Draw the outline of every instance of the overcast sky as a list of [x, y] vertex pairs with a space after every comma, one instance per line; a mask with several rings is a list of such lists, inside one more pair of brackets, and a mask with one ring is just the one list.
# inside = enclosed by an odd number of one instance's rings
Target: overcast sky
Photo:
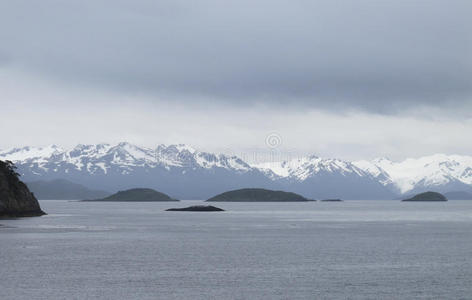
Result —
[[276, 151], [353, 159], [387, 156], [395, 159], [437, 153], [472, 154], [472, 0], [408, 0], [244, 1], [121, 1], [117, 0], [43, 1], [0, 0], [0, 60], [1, 148], [54, 143], [68, 147], [78, 143], [87, 143], [127, 141], [147, 146], [163, 143], [186, 143], [203, 150], [231, 152], [243, 156], [271, 150], [267, 137], [276, 137]]

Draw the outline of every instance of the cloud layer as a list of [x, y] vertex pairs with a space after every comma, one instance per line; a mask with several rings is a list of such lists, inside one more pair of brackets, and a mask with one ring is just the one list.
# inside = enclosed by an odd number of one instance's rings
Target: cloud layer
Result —
[[0, 64], [9, 64], [74, 85], [91, 86], [129, 93], [145, 93], [156, 97], [192, 101], [199, 99], [236, 105], [245, 105], [257, 102], [338, 109], [345, 106], [383, 113], [397, 112], [403, 108], [418, 105], [461, 105], [472, 98], [472, 2], [453, 0], [446, 3], [442, 0], [390, 1], [200, 1], [58, 1], [48, 0], [36, 2], [18, 0], [0, 3]]
[[342, 0], [306, 1], [209, 1], [124, 1], [120, 0], [70, 1], [49, 0], [37, 1], [0, 1], [0, 102], [3, 114], [0, 125], [3, 129], [15, 124], [15, 132], [4, 138], [0, 147], [54, 143], [69, 145], [76, 143], [129, 141], [151, 146], [163, 142], [185, 142], [209, 150], [229, 150], [238, 154], [265, 147], [265, 136], [276, 131], [283, 140], [284, 150], [356, 159], [387, 155], [394, 158], [438, 152], [469, 153], [472, 145], [465, 137], [472, 132], [472, 2], [467, 0], [359, 1]]

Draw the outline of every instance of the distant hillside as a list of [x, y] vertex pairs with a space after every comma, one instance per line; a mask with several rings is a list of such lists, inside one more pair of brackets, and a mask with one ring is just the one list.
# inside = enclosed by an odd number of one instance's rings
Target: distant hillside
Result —
[[83, 200], [86, 201], [94, 201], [115, 202], [152, 202], [157, 201], [155, 202], [162, 201], [180, 201], [170, 197], [166, 194], [156, 191], [152, 189], [144, 188], [134, 188], [136, 189], [131, 189], [123, 191], [119, 191], [119, 192], [107, 197], [101, 199], [91, 200]]
[[450, 200], [472, 200], [472, 193], [461, 191], [453, 191], [451, 192], [447, 192], [443, 194]]
[[242, 189], [231, 191], [226, 192], [213, 197], [207, 200], [207, 202], [299, 202], [310, 201], [310, 200], [300, 195], [294, 193], [281, 191], [275, 191], [263, 189], [251, 188]]
[[111, 194], [108, 192], [97, 190], [92, 190], [82, 185], [74, 183], [70, 181], [63, 179], [55, 179], [57, 180], [45, 181], [41, 180], [26, 183], [29, 188], [35, 195], [39, 200], [68, 200], [91, 199], [102, 198]]

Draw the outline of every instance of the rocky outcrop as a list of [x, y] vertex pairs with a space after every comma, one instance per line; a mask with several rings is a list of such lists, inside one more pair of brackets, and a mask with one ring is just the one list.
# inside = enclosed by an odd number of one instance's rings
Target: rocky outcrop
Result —
[[23, 182], [19, 180], [19, 176], [15, 170], [15, 166], [9, 161], [0, 161], [0, 217], [19, 217], [40, 216], [45, 214], [41, 209], [39, 204], [33, 193], [30, 192], [28, 188]]
[[197, 206], [193, 206], [182, 208], [172, 208], [165, 210], [168, 211], [185, 211], [202, 212], [206, 212], [225, 211], [222, 209], [214, 206], [208, 205], [210, 206], [200, 205], [195, 205]]

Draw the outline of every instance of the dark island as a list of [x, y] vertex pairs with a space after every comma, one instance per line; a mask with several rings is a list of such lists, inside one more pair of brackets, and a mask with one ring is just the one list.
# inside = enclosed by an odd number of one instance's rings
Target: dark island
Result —
[[172, 198], [166, 194], [156, 191], [152, 189], [144, 188], [136, 188], [127, 190], [123, 191], [120, 191], [110, 196], [104, 198], [93, 200], [81, 200], [86, 201], [93, 202], [91, 201], [104, 202], [151, 202], [174, 201], [180, 201]]
[[184, 211], [203, 212], [208, 212], [225, 211], [222, 209], [214, 206], [208, 205], [210, 206], [200, 205], [195, 205], [197, 206], [193, 206], [182, 208], [172, 208], [165, 210], [168, 211]]
[[422, 193], [418, 194], [411, 198], [402, 200], [402, 201], [407, 202], [441, 202], [448, 201], [446, 197], [443, 195], [439, 193], [435, 192], [424, 192], [426, 193]]
[[13, 163], [9, 161], [0, 161], [0, 217], [23, 217], [40, 216], [45, 214], [41, 209], [39, 203], [32, 192], [30, 192], [28, 188], [23, 182], [19, 180], [19, 176]]
[[242, 189], [230, 191], [217, 195], [205, 201], [208, 202], [299, 202], [316, 201], [314, 200], [310, 200], [300, 195], [291, 192], [277, 191], [270, 190], [257, 188], [245, 188], [247, 189]]
[[320, 201], [324, 202], [343, 202], [343, 200], [339, 199], [324, 199]]

